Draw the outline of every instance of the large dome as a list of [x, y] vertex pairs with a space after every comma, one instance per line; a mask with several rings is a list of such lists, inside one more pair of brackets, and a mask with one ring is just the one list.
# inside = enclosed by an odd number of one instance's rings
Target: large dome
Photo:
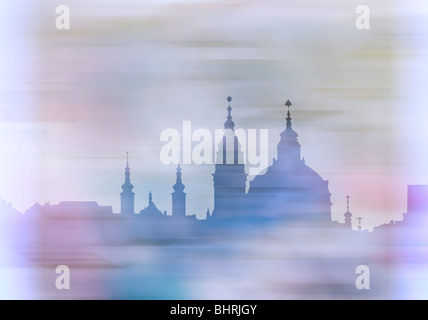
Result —
[[268, 169], [265, 174], [257, 176], [250, 183], [250, 187], [247, 196], [247, 213], [254, 215], [260, 215], [291, 219], [300, 218], [331, 220], [331, 208], [330, 193], [328, 187], [328, 181], [324, 180], [320, 175], [307, 165], [300, 155], [300, 145], [297, 140], [298, 134], [292, 129], [290, 112], [288, 110], [287, 117], [287, 125], [285, 130], [281, 134], [281, 139], [278, 145], [278, 157]]
[[280, 162], [276, 161], [268, 168], [265, 174], [256, 176], [250, 183], [250, 187], [249, 192], [257, 188], [270, 188], [274, 187], [279, 188], [297, 184], [302, 185], [308, 184], [306, 185], [309, 187], [317, 185], [324, 185], [325, 182], [320, 175], [311, 168], [305, 164], [302, 159], [297, 165], [288, 167], [286, 166], [282, 166]]

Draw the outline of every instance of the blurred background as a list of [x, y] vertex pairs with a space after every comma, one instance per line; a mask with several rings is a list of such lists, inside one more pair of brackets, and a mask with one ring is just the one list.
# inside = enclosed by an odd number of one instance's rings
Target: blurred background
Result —
[[[181, 132], [183, 121], [192, 121], [192, 128], [221, 129], [226, 118], [227, 96], [232, 96], [232, 116], [238, 129], [269, 129], [269, 164], [275, 156], [279, 134], [285, 127], [285, 101], [290, 98], [294, 130], [298, 133], [306, 163], [328, 180], [332, 199], [332, 220], [343, 222], [347, 195], [351, 196], [351, 211], [362, 219], [362, 228], [367, 231], [392, 220], [401, 220], [406, 209], [407, 184], [428, 184], [428, 163], [426, 119], [428, 56], [426, 38], [428, 30], [428, 4], [420, 1], [291, 1], [249, 1], [70, 0], [59, 3], [55, 1], [0, 0], [0, 147], [0, 193], [9, 214], [12, 208], [23, 213], [35, 204], [57, 204], [63, 201], [95, 201], [102, 206], [112, 206], [112, 212], [119, 213], [121, 185], [128, 151], [137, 212], [145, 207], [150, 189], [159, 209], [171, 213], [171, 193], [175, 178], [175, 165], [163, 165], [159, 158], [161, 146], [160, 134], [164, 129], [173, 128]], [[310, 253], [301, 248], [293, 234], [303, 227], [277, 226], [247, 237], [241, 247], [239, 241], [176, 248], [155, 246], [131, 247], [129, 238], [120, 249], [105, 242], [104, 235], [89, 241], [97, 257], [88, 272], [87, 264], [77, 263], [81, 288], [62, 297], [105, 298], [299, 298], [360, 297], [354, 286], [356, 260], [348, 265], [343, 279], [329, 281], [349, 282], [353, 290], [342, 292], [335, 286], [316, 291], [312, 284], [323, 277], [313, 276], [314, 256], [328, 257], [328, 265], [337, 264], [332, 256], [342, 257], [338, 239], [331, 239], [323, 249], [309, 245]], [[5, 239], [0, 248], [1, 298], [59, 298], [57, 289], [44, 285], [56, 277], [51, 267], [61, 260], [55, 249], [52, 262], [46, 264], [45, 252], [40, 253], [36, 241], [30, 255], [16, 248], [26, 247], [47, 228], [42, 222], [22, 224], [8, 219], [0, 228]], [[213, 209], [212, 165], [183, 165], [183, 179], [187, 194], [187, 212], [203, 219], [207, 208]], [[399, 293], [392, 286], [395, 272], [378, 291], [372, 290], [367, 298], [386, 297], [405, 297], [406, 287]], [[292, 252], [305, 255], [307, 270], [300, 275], [288, 272], [283, 287], [275, 288], [276, 275], [298, 268], [299, 264]], [[355, 8], [362, 3], [370, 8], [370, 30], [357, 30]], [[58, 30], [55, 25], [57, 5], [67, 5], [70, 10], [70, 30]], [[380, 261], [375, 272], [386, 277], [390, 258]], [[295, 278], [303, 280], [298, 289], [287, 281]], [[19, 241], [9, 234], [12, 229], [8, 223], [16, 226]], [[85, 225], [96, 233], [100, 225], [95, 221], [89, 227]], [[412, 289], [420, 298], [425, 292]], [[360, 239], [351, 242], [359, 249]]]

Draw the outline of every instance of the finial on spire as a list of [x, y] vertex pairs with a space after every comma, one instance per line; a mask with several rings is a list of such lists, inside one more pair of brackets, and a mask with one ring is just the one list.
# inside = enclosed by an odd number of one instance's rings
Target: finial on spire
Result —
[[128, 151], [126, 152], [127, 158], [127, 167], [128, 165], [128, 160], [129, 152]]
[[225, 129], [230, 129], [234, 130], [234, 121], [233, 123], [231, 113], [232, 109], [230, 105], [230, 103], [232, 100], [233, 99], [229, 96], [227, 99], [227, 100], [229, 103], [229, 105], [227, 109], [228, 113], [227, 120], [224, 124]]
[[229, 105], [227, 109], [228, 111], [228, 120], [230, 116], [230, 120], [231, 118], [231, 113], [232, 107], [231, 109], [230, 103], [232, 100], [233, 99], [229, 96], [227, 99], [227, 100], [229, 103]]
[[152, 203], [152, 193], [150, 189], [149, 196], [149, 203]]
[[286, 105], [288, 109], [287, 114], [287, 119], [286, 117], [287, 122], [287, 129], [290, 129], [291, 127], [291, 119], [292, 119], [290, 115], [290, 111], [289, 107], [293, 104], [289, 101], [291, 100], [287, 100], [285, 104], [285, 107]]
[[182, 170], [179, 163], [176, 170], [176, 177], [177, 183], [180, 182], [181, 182], [182, 172]]
[[349, 200], [350, 196], [348, 195], [346, 196], [347, 200], [347, 210], [349, 213]]

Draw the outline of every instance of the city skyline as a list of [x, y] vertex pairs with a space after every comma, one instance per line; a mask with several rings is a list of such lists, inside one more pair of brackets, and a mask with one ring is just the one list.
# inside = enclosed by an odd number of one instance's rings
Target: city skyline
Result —
[[[183, 120], [191, 120], [195, 126], [213, 131], [223, 122], [224, 94], [233, 96], [236, 125], [243, 128], [269, 128], [270, 166], [284, 121], [281, 115], [283, 98], [288, 97], [298, 105], [293, 115], [303, 148], [302, 154], [310, 165], [331, 182], [333, 218], [342, 219], [347, 195], [353, 196], [353, 212], [363, 217], [365, 226], [376, 225], [400, 217], [406, 206], [405, 194], [407, 184], [428, 184], [428, 153], [421, 147], [428, 139], [424, 128], [426, 92], [424, 88], [426, 54], [426, 46], [420, 31], [426, 24], [414, 7], [387, 3], [369, 3], [374, 21], [382, 21], [367, 32], [355, 29], [355, 8], [338, 3], [327, 6], [335, 14], [325, 15], [325, 4], [310, 0], [304, 7], [270, 1], [262, 3], [236, 1], [232, 7], [228, 1], [200, 6], [186, 2], [138, 4], [132, 0], [116, 2], [99, 12], [83, 1], [73, 0], [72, 28], [65, 33], [54, 28], [56, 2], [43, 1], [43, 11], [35, 4], [10, 4], [0, 13], [2, 35], [14, 40], [0, 56], [4, 79], [0, 102], [1, 145], [5, 146], [0, 165], [0, 195], [22, 212], [36, 202], [97, 199], [101, 204], [111, 204], [118, 212], [121, 200], [116, 197], [118, 181], [122, 182], [123, 155], [130, 150], [138, 208], [144, 207], [150, 189], [162, 203], [169, 203], [170, 192], [162, 189], [173, 182], [175, 167], [159, 164], [159, 132], [166, 128], [180, 128]], [[182, 166], [186, 172], [189, 212], [206, 212], [207, 203], [213, 203], [210, 181], [214, 166]]]
[[[134, 186], [131, 182], [130, 176], [129, 153], [127, 150], [126, 155], [125, 181], [122, 187], [122, 193], [120, 193], [120, 197], [121, 201], [120, 210], [113, 210], [112, 212], [124, 214], [138, 214], [140, 210], [138, 209], [134, 209], [134, 201], [135, 192], [133, 192]], [[226, 151], [226, 140], [224, 140], [227, 135], [228, 129], [234, 131], [235, 124], [232, 118], [231, 113], [232, 109], [230, 105], [232, 99], [229, 95], [227, 99], [229, 103], [227, 110], [228, 114], [226, 122], [224, 124], [224, 136], [222, 144], [224, 146], [218, 145], [215, 151], [217, 155], [216, 157], [223, 157], [223, 161], [216, 160], [216, 163], [222, 163], [226, 164], [226, 154], [230, 151], [235, 154], [235, 164], [238, 165], [237, 160], [239, 156], [242, 158], [241, 145], [235, 141], [235, 152], [232, 148]], [[186, 216], [196, 216], [200, 220], [204, 220], [206, 212], [202, 213], [192, 213], [188, 214], [186, 211], [186, 193], [182, 193], [185, 187], [182, 183], [181, 177], [182, 171], [180, 164], [177, 165], [176, 172], [176, 183], [172, 187], [175, 191], [171, 194], [173, 197], [173, 203], [176, 201], [181, 209], [177, 209], [177, 204], [175, 210], [181, 214], [176, 214], [176, 216], [188, 215]], [[291, 143], [290, 147], [293, 147], [293, 139], [296, 139], [298, 135], [295, 131], [291, 129], [291, 122], [290, 109], [291, 103], [288, 99], [285, 105], [288, 107], [286, 122], [286, 130], [281, 133], [281, 137], [290, 137], [286, 139], [291, 139]], [[165, 203], [161, 203], [161, 210], [158, 209], [152, 200], [152, 192], [150, 186], [150, 182], [147, 183], [150, 189], [149, 196], [149, 206], [141, 210], [141, 213], [150, 208], [150, 210], [157, 212], [162, 215], [168, 215], [170, 216], [174, 214], [174, 203], [169, 211], [165, 209]], [[252, 216], [248, 208], [257, 207], [259, 200], [256, 200], [257, 202], [248, 207], [243, 203], [233, 204], [236, 207], [249, 217]], [[247, 188], [246, 197], [251, 196], [249, 187], [256, 177], [266, 175], [266, 170], [263, 170], [259, 175], [253, 176], [252, 180], [247, 179], [247, 174], [245, 174], [245, 180], [247, 180]], [[334, 219], [332, 216], [331, 220], [332, 222], [337, 221], [344, 224], [349, 227], [350, 226], [349, 221], [347, 223], [344, 218]], [[349, 195], [346, 196], [347, 206], [346, 204], [347, 210], [344, 216], [349, 220], [349, 200]], [[297, 143], [299, 150], [297, 155], [297, 160], [302, 159], [304, 165], [305, 163], [305, 158], [300, 156], [300, 144]], [[213, 207], [207, 206], [207, 211], [211, 211], [215, 217], [216, 206], [215, 203]], [[396, 220], [400, 221], [402, 219], [387, 219], [378, 225], [380, 226]], [[174, 200], [174, 196], [177, 199], [177, 191], [183, 194], [184, 199], [180, 200]], [[281, 153], [284, 153], [282, 157], [287, 157], [287, 155], [291, 150], [284, 149]], [[358, 229], [361, 230], [361, 220], [363, 220], [360, 215], [358, 225]], [[270, 165], [271, 166], [278, 161], [278, 154]], [[281, 177], [277, 176], [280, 172], [277, 172], [272, 178], [278, 179]], [[69, 200], [63, 199], [58, 204], [63, 204]], [[242, 168], [246, 168], [246, 166], [242, 164]], [[280, 166], [282, 167], [287, 163], [284, 163]], [[110, 203], [108, 206], [113, 207]], [[362, 228], [365, 229], [373, 229], [371, 228]], [[277, 148], [281, 148], [279, 144]], [[224, 148], [223, 152], [220, 148]], [[291, 152], [290, 156], [294, 156]], [[237, 151], [237, 146], [240, 151]], [[99, 201], [95, 200], [96, 204]], [[328, 186], [328, 179], [326, 181]], [[355, 225], [354, 226], [354, 230], [356, 230]], [[38, 201], [34, 204], [37, 205]], [[215, 188], [215, 182], [214, 184], [214, 190]], [[48, 200], [47, 203], [51, 203]], [[76, 201], [77, 204], [80, 201]]]

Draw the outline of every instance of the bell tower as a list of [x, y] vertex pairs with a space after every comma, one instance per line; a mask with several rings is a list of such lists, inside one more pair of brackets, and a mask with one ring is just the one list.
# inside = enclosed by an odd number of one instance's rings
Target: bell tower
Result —
[[121, 214], [133, 214], [135, 213], [134, 206], [134, 197], [135, 193], [132, 191], [134, 187], [131, 183], [130, 180], [130, 170], [128, 162], [128, 151], [127, 154], [127, 161], [125, 171], [125, 181], [121, 188], [124, 190], [120, 193], [121, 199]]
[[230, 105], [232, 98], [228, 96], [229, 105], [227, 109], [228, 113], [227, 119], [224, 125], [224, 135], [219, 145], [216, 157], [215, 173], [213, 174], [214, 186], [214, 209], [212, 213], [212, 218], [230, 218], [240, 216], [243, 210], [243, 206], [244, 202], [247, 176], [245, 172], [245, 166], [243, 162], [243, 154], [241, 150], [241, 146], [237, 137], [234, 132], [235, 124], [232, 119], [231, 113], [232, 109]]

